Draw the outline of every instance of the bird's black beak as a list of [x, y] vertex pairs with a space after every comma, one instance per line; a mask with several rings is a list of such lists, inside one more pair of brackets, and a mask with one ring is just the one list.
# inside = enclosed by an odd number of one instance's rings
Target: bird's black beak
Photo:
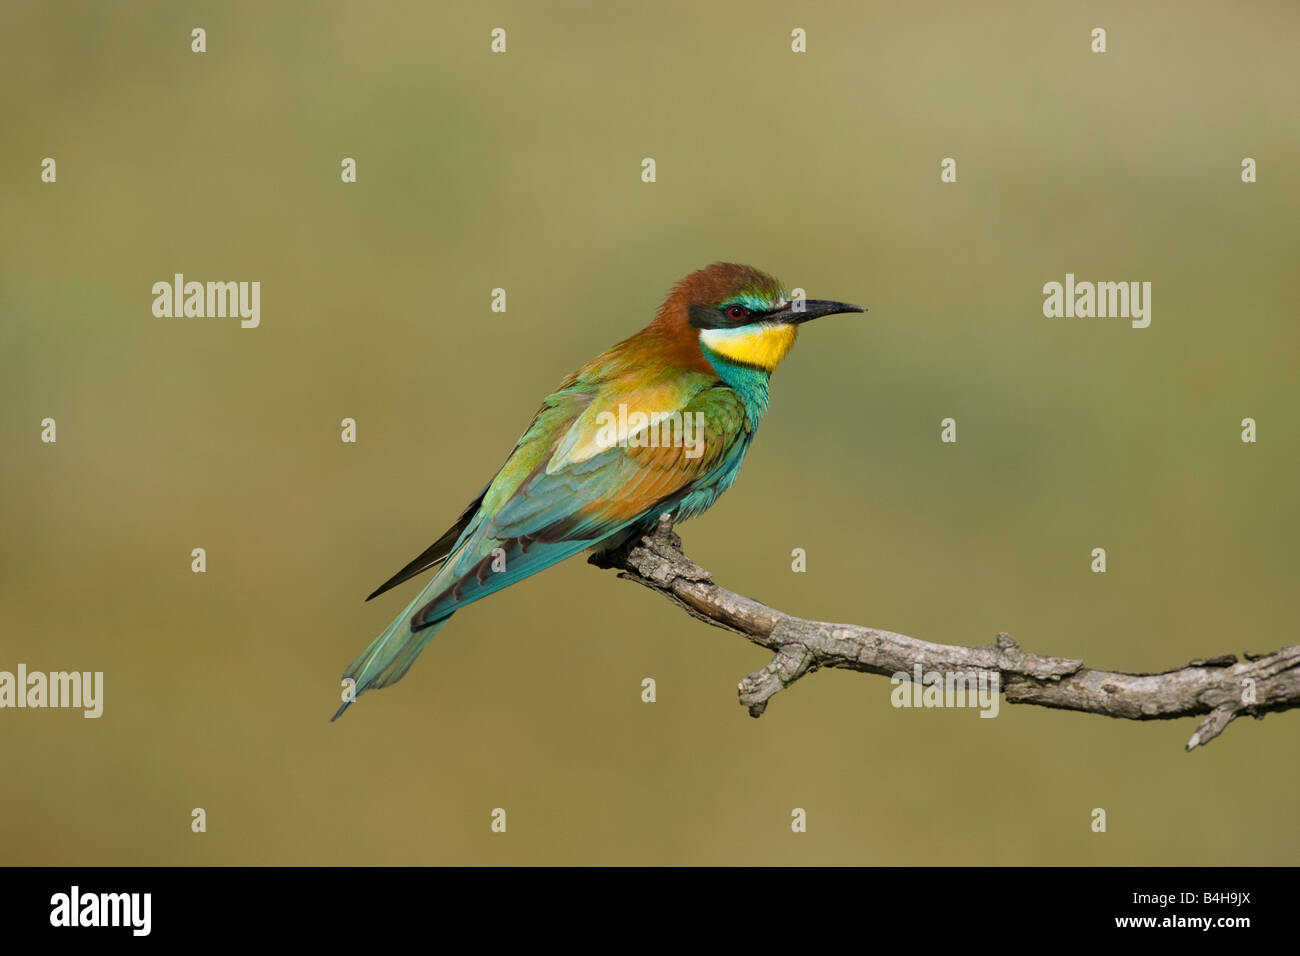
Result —
[[767, 320], [795, 325], [828, 315], [850, 313], [865, 313], [866, 309], [856, 305], [834, 301], [805, 299], [792, 302], [782, 309], [766, 316]]

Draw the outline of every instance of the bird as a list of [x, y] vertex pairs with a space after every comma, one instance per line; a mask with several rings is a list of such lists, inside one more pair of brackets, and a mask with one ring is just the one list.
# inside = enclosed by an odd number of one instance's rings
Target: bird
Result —
[[769, 403], [769, 377], [793, 347], [801, 324], [822, 316], [867, 311], [858, 305], [794, 295], [772, 276], [750, 266], [719, 261], [676, 282], [648, 326], [608, 349], [568, 376], [545, 399], [500, 469], [445, 533], [369, 595], [368, 601], [435, 567], [437, 571], [401, 614], [345, 669], [343, 703], [331, 719], [336, 721], [364, 692], [392, 685], [402, 678], [431, 639], [459, 609], [580, 552], [609, 550], [653, 528], [661, 514], [671, 513], [676, 523], [704, 512], [734, 481]]

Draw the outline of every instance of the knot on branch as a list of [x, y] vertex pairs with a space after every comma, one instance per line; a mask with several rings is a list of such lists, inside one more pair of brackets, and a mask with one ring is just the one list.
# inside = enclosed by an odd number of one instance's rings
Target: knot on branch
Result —
[[1000, 631], [993, 644], [987, 646], [996, 653], [995, 669], [1004, 674], [1029, 678], [1036, 681], [1056, 681], [1079, 671], [1083, 666], [1082, 660], [1054, 657], [1046, 657], [1025, 652], [1009, 634]]
[[623, 543], [612, 549], [593, 554], [588, 562], [602, 568], [615, 568], [628, 572], [620, 576], [627, 577], [636, 576], [646, 583], [665, 590], [677, 579], [696, 582], [711, 582], [712, 578], [709, 572], [692, 561], [684, 554], [680, 537], [673, 530], [673, 519], [671, 513], [663, 513], [651, 531], [642, 535], [633, 534]]
[[1198, 694], [1198, 700], [1209, 712], [1187, 743], [1186, 750], [1190, 751], [1217, 737], [1236, 718], [1244, 714], [1260, 719], [1268, 712], [1287, 709], [1297, 705], [1297, 695], [1300, 691], [1300, 645], [1285, 647], [1276, 652], [1262, 655], [1245, 653], [1246, 660], [1239, 663], [1233, 655], [1224, 655], [1204, 661], [1193, 661], [1187, 668], [1199, 668], [1214, 676], [1213, 681]]
[[805, 646], [795, 640], [780, 645], [773, 658], [766, 666], [744, 678], [738, 685], [740, 703], [747, 708], [750, 715], [756, 718], [762, 715], [769, 699], [808, 672], [816, 669], [814, 654]]

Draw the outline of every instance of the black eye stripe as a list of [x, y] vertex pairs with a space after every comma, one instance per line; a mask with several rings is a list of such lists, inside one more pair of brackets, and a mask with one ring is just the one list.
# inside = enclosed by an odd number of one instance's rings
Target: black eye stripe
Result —
[[[687, 307], [690, 323], [693, 327], [704, 329], [734, 328], [739, 325], [750, 324], [762, 318], [766, 313], [753, 311], [733, 303], [723, 307], [711, 307], [693, 304]], [[732, 308], [741, 308], [744, 313], [738, 318], [733, 318], [728, 314]]]
[[713, 329], [730, 327], [732, 323], [726, 319], [726, 315], [713, 308], [693, 304], [688, 307], [689, 322], [693, 327], [704, 329]]

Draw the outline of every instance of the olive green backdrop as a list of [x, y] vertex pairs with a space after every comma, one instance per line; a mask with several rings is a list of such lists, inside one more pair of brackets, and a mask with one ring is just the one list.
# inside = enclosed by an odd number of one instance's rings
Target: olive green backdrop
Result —
[[[964, 711], [894, 710], [887, 679], [830, 671], [800, 681], [755, 722], [735, 702], [736, 681], [768, 660], [760, 650], [577, 558], [458, 614], [398, 687], [368, 695], [335, 725], [339, 673], [414, 593], [412, 584], [367, 605], [361, 599], [456, 519], [563, 374], [648, 321], [672, 281], [718, 258], [751, 263], [816, 296], [862, 302], [871, 312], [812, 324], [773, 383], [773, 405], [740, 480], [711, 513], [682, 528], [689, 552], [729, 586], [801, 615], [882, 626], [934, 641], [983, 644], [1005, 629], [1031, 649], [1134, 672], [1297, 641], [1296, 401], [1300, 10], [1286, 3], [1071, 4], [655, 3], [5, 3], [0, 10], [0, 449], [0, 669], [103, 670], [106, 712], [0, 710], [0, 861], [12, 863], [1286, 864], [1300, 857], [1300, 714], [1238, 722], [1202, 752], [1182, 752], [1195, 721], [1138, 723], [1007, 705], [995, 721]], [[155, 319], [150, 286], [181, 271], [190, 279], [261, 281], [261, 328], [226, 319]], [[1043, 283], [1081, 279], [1152, 281], [1153, 324], [1043, 317]], [[939, 420], [957, 419], [959, 443], [940, 444]], [[341, 158], [357, 158], [359, 182], [340, 183]], [[1089, 573], [1092, 548], [1107, 548], [1109, 572]], [[1258, 445], [1239, 441], [1245, 416], [1259, 421]], [[1244, 156], [1258, 160], [1259, 183], [1239, 181]], [[344, 416], [358, 420], [358, 444], [339, 441]], [[942, 158], [958, 160], [958, 182], [939, 183]], [[1109, 53], [1089, 52], [1095, 26], [1107, 28]], [[58, 420], [58, 444], [40, 443], [44, 417]], [[487, 49], [496, 26], [508, 30], [506, 55]], [[57, 184], [39, 182], [45, 156], [58, 160]], [[488, 310], [496, 286], [508, 289], [508, 313]], [[792, 28], [808, 31], [808, 53], [790, 52]], [[658, 183], [641, 183], [642, 158], [657, 159]], [[791, 833], [792, 808], [808, 811], [808, 833]], [[658, 702], [640, 702], [642, 678], [657, 679]], [[508, 833], [488, 829], [494, 807], [507, 809]], [[194, 547], [207, 549], [208, 573], [190, 572]], [[192, 808], [207, 810], [207, 833], [190, 832]], [[189, 51], [195, 26], [207, 29], [207, 53]], [[793, 548], [807, 549], [807, 573], [791, 573]], [[1094, 807], [1108, 811], [1107, 833], [1090, 831]]]

